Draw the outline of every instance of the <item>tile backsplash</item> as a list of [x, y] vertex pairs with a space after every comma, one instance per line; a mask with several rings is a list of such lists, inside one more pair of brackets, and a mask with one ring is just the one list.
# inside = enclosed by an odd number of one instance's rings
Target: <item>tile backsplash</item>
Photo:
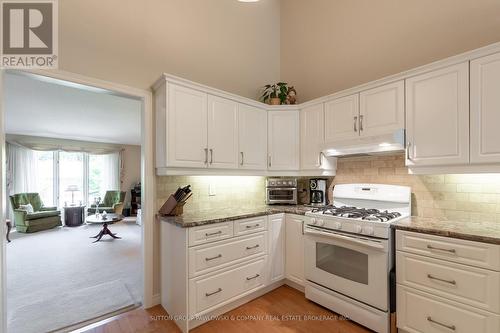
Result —
[[479, 174], [457, 175], [453, 174], [439, 175], [409, 175], [404, 160], [404, 154], [397, 155], [342, 158], [338, 159], [338, 169], [330, 188], [336, 184], [359, 182], [389, 184], [410, 186], [412, 190], [412, 215], [427, 217], [447, 218], [459, 221], [471, 222], [482, 221], [495, 221], [500, 222], [500, 174]]
[[[265, 204], [265, 177], [251, 176], [157, 176], [157, 207], [160, 208], [170, 194], [174, 193], [178, 187], [190, 184], [192, 187], [193, 195], [189, 200], [184, 207], [184, 212], [232, 207], [251, 207]], [[210, 195], [210, 188], [214, 194], [216, 195]]]
[[[334, 185], [345, 183], [378, 183], [410, 186], [412, 190], [412, 216], [445, 218], [461, 221], [471, 222], [480, 221], [495, 221], [500, 222], [500, 174], [438, 175], [410, 175], [404, 163], [404, 153], [395, 155], [339, 158], [338, 163], [337, 176], [328, 178], [329, 190], [329, 196]], [[186, 212], [197, 210], [224, 208], [239, 206], [248, 207], [257, 206], [265, 204], [265, 177], [251, 176], [157, 176], [157, 208], [161, 206], [171, 193], [175, 192], [178, 187], [188, 184], [192, 185], [193, 195], [184, 208]], [[299, 177], [299, 202], [304, 203], [308, 202], [308, 177]], [[214, 196], [209, 195], [210, 187], [215, 192]]]

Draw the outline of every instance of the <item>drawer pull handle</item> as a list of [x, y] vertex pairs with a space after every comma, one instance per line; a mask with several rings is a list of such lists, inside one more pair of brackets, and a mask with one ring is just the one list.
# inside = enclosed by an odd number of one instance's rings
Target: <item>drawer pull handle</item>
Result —
[[444, 252], [456, 253], [456, 250], [454, 249], [448, 249], [436, 247], [429, 245], [427, 245], [427, 248], [431, 250], [446, 251]]
[[246, 280], [249, 281], [257, 278], [261, 275], [257, 274], [255, 276], [251, 277], [246, 277]]
[[427, 322], [428, 321], [435, 324], [439, 325], [453, 331], [457, 330], [455, 325], [449, 325], [441, 323], [431, 318], [433, 317], [428, 316], [427, 318]]
[[258, 244], [254, 246], [247, 246], [246, 249], [248, 250], [255, 249], [259, 247], [259, 244]]
[[260, 224], [256, 224], [252, 226], [248, 225], [246, 227], [247, 229], [256, 228], [260, 226]]
[[206, 237], [217, 235], [222, 234], [222, 232], [220, 229], [219, 231], [211, 233], [205, 233]]
[[205, 258], [206, 261], [209, 261], [217, 259], [222, 257], [222, 254], [220, 254], [214, 257], [209, 258]]
[[448, 280], [439, 278], [437, 277], [432, 276], [434, 275], [428, 274], [427, 273], [427, 277], [430, 279], [439, 281], [447, 283], [454, 285], [456, 285], [456, 281], [454, 280]]
[[222, 291], [222, 288], [218, 288], [216, 291], [209, 293], [205, 293], [206, 297], [208, 297], [218, 293]]

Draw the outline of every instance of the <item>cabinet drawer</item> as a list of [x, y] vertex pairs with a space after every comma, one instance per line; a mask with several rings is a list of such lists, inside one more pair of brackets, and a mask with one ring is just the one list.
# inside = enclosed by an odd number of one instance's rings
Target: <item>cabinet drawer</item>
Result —
[[265, 270], [267, 256], [253, 262], [227, 270], [223, 272], [206, 277], [202, 277], [190, 279], [189, 284], [189, 311], [191, 315], [199, 314], [202, 312], [211, 310], [216, 306], [221, 306], [258, 289], [264, 286], [265, 280]]
[[189, 276], [192, 277], [207, 273], [230, 265], [238, 263], [244, 260], [248, 260], [266, 253], [266, 233], [251, 235], [208, 244], [190, 248], [189, 251]]
[[397, 251], [396, 256], [396, 260], [397, 282], [407, 286], [417, 288], [430, 293], [460, 302], [492, 312], [500, 313], [499, 299], [500, 287], [500, 273], [488, 270], [467, 266], [407, 253]]
[[258, 217], [234, 221], [234, 234], [237, 236], [267, 230], [267, 216], [261, 216], [263, 217]]
[[189, 229], [189, 246], [193, 246], [216, 241], [233, 237], [233, 221], [218, 223], [195, 227]]
[[435, 258], [498, 271], [500, 271], [500, 246], [498, 245], [477, 242], [418, 233], [396, 230], [396, 249], [402, 251], [409, 252]]
[[451, 332], [460, 333], [497, 333], [500, 329], [500, 316], [492, 313], [477, 309], [455, 302], [450, 301], [410, 288], [399, 285], [397, 287], [397, 327], [411, 333], [447, 333]]

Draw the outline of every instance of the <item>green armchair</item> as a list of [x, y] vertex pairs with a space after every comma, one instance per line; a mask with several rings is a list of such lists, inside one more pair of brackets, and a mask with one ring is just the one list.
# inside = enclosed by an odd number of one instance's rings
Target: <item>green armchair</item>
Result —
[[[124, 191], [107, 191], [105, 195], [103, 200], [99, 206], [99, 213], [105, 211], [108, 213], [122, 214], [126, 192]], [[96, 213], [96, 205], [92, 204], [90, 208], [89, 207], [87, 211], [88, 215]]]
[[[45, 207], [38, 193], [18, 193], [20, 194], [11, 195], [10, 200], [14, 213], [14, 223], [18, 232], [29, 233], [50, 229], [62, 225], [60, 211], [55, 207]], [[33, 207], [33, 212], [31, 213], [24, 209], [20, 209], [20, 205], [26, 205], [30, 203]]]

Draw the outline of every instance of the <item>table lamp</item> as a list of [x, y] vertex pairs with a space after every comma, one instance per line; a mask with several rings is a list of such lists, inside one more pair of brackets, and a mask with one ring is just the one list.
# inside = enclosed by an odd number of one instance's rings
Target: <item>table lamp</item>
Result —
[[71, 192], [72, 192], [72, 198], [71, 205], [74, 205], [74, 192], [78, 192], [79, 191], [79, 187], [76, 185], [69, 185], [66, 190], [66, 191]]

